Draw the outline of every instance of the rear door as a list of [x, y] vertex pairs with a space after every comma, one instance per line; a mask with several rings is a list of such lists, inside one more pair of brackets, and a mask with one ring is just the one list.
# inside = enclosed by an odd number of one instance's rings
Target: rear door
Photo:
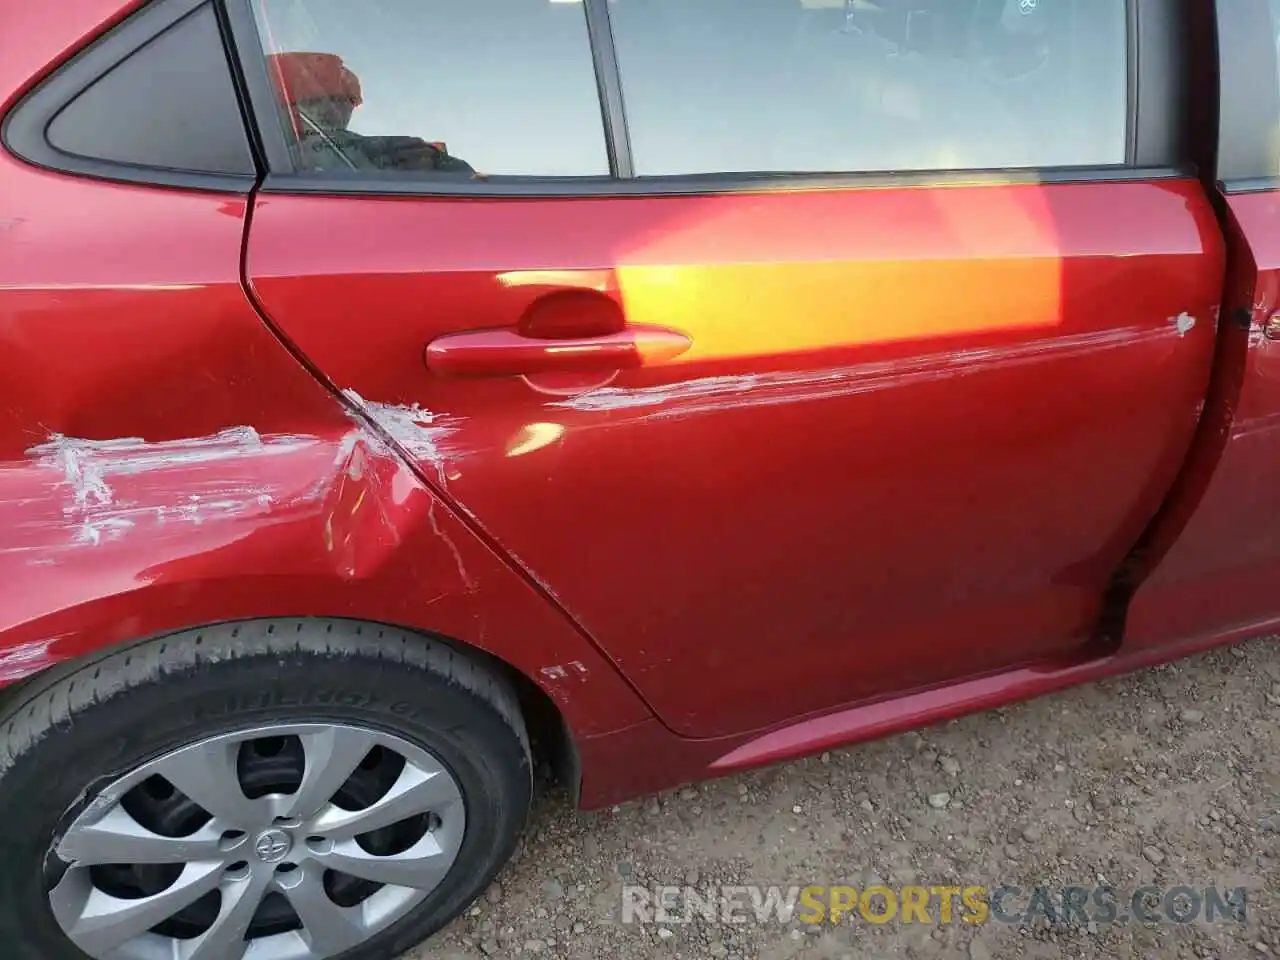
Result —
[[257, 197], [247, 251], [248, 278], [266, 316], [353, 403], [380, 422], [427, 476], [605, 649], [671, 727], [688, 736], [714, 736], [969, 674], [1086, 651], [1111, 577], [1167, 493], [1196, 425], [1212, 354], [1224, 254], [1211, 208], [1197, 181], [1180, 173], [1170, 3], [1103, 0], [952, 4], [899, 0], [867, 18], [864, 6], [806, 0], [587, 0], [586, 4], [543, 0], [231, 0], [272, 172]]

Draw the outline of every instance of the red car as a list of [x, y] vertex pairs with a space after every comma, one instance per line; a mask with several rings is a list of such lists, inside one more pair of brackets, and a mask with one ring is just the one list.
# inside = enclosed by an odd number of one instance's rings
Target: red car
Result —
[[1268, 632], [1280, 623], [1280, 113], [1275, 13], [1269, 0], [431, 0], [0, 0], [0, 676], [4, 689], [0, 789], [0, 935], [15, 960], [373, 960], [407, 949], [464, 909], [511, 853], [528, 811], [536, 757], [587, 807], [921, 725]]

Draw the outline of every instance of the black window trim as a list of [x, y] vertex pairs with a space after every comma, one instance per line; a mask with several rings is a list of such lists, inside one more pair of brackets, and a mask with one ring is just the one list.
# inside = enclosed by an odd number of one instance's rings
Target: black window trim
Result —
[[1275, 133], [1280, 127], [1280, 73], [1277, 69], [1276, 24], [1268, 0], [1215, 0], [1219, 43], [1219, 123], [1217, 177], [1220, 190], [1227, 195], [1280, 189], [1280, 154], [1275, 145]]
[[260, 171], [245, 175], [200, 172], [83, 157], [59, 150], [50, 143], [46, 132], [63, 109], [99, 79], [176, 24], [212, 4], [216, 13], [217, 0], [153, 0], [80, 50], [20, 99], [7, 113], [0, 128], [0, 141], [13, 154], [37, 167], [111, 181], [177, 187], [203, 191], [248, 195], [258, 183]]

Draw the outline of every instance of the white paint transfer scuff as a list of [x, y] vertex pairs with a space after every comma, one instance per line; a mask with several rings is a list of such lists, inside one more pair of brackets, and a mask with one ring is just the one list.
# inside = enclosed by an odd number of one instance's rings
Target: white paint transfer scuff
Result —
[[1179, 335], [1176, 327], [1151, 326], [1104, 330], [999, 346], [944, 352], [824, 369], [708, 377], [644, 388], [609, 387], [597, 389], [549, 406], [584, 412], [626, 412], [636, 419], [651, 420], [679, 418], [719, 410], [776, 405], [842, 397], [971, 375], [993, 369], [1021, 366], [1064, 355], [1079, 356]]
[[55, 637], [16, 645], [0, 651], [0, 683], [14, 682], [23, 679], [50, 665], [53, 660], [50, 648], [63, 637]]
[[53, 434], [47, 442], [27, 450], [27, 454], [43, 464], [60, 470], [72, 492], [75, 508], [85, 509], [112, 504], [114, 495], [108, 479], [113, 476], [133, 475], [249, 456], [271, 456], [296, 452], [302, 446], [308, 446], [320, 442], [313, 436], [275, 435], [264, 438], [252, 427], [239, 427], [208, 436], [167, 441], [149, 442], [136, 437], [107, 440], [88, 440]]
[[418, 405], [396, 405], [367, 401], [355, 389], [344, 390], [344, 396], [370, 419], [413, 459], [431, 464], [444, 477], [444, 471], [449, 457], [456, 454], [449, 441], [457, 433], [457, 424], [453, 418], [427, 410]]
[[[285, 492], [272, 484], [245, 477], [244, 463], [259, 458], [271, 458], [301, 452], [324, 442], [318, 437], [286, 434], [263, 436], [251, 427], [238, 427], [207, 436], [152, 442], [137, 438], [90, 440], [57, 434], [26, 452], [35, 477], [46, 493], [39, 503], [62, 504], [57, 518], [38, 516], [30, 499], [0, 500], [0, 507], [21, 512], [14, 515], [15, 533], [26, 533], [33, 542], [29, 548], [19, 543], [0, 552], [35, 552], [30, 562], [50, 562], [45, 554], [61, 537], [64, 546], [96, 546], [121, 539], [143, 523], [159, 528], [175, 524], [198, 526], [209, 521], [259, 513], [272, 507]], [[193, 474], [187, 469], [220, 461], [235, 461], [238, 476], [222, 476], [216, 471]], [[56, 529], [57, 536], [40, 533]]]
[[1195, 328], [1197, 322], [1195, 317], [1184, 311], [1176, 317], [1172, 317], [1170, 321], [1177, 331], [1179, 336], [1185, 336]]
[[[355, 389], [347, 389], [342, 393], [350, 403], [373, 422], [397, 446], [414, 461], [428, 465], [435, 470], [441, 489], [446, 486], [449, 479], [457, 475], [449, 470], [449, 459], [460, 454], [452, 441], [458, 429], [459, 419], [423, 409], [419, 404], [395, 405], [366, 400]], [[459, 577], [468, 591], [474, 591], [476, 584], [467, 569], [461, 551], [436, 516], [436, 495], [432, 493], [428, 513], [429, 523], [436, 536], [450, 550]], [[410, 487], [398, 474], [399, 482], [393, 484], [393, 497], [398, 503], [407, 497]]]

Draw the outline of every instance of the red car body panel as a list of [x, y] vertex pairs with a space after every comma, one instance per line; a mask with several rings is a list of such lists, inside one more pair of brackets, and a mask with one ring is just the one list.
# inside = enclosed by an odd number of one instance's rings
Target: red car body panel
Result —
[[[705, 197], [499, 201], [262, 196], [249, 234], [248, 275], [267, 317], [335, 384], [379, 404], [425, 472], [592, 635], [674, 731], [709, 738], [764, 727], [811, 712], [1078, 650], [1091, 637], [1109, 579], [1162, 503], [1190, 445], [1208, 380], [1223, 270], [1222, 237], [1200, 186], [1190, 181], [793, 192]], [[527, 329], [545, 303], [573, 294], [578, 337], [622, 319], [640, 329], [667, 327], [693, 340], [688, 350], [626, 370], [566, 371], [551, 393], [541, 375], [455, 378], [428, 373], [423, 350], [474, 328]]]
[[1280, 583], [1280, 532], [1275, 505], [1280, 448], [1280, 346], [1264, 332], [1280, 310], [1280, 192], [1266, 191], [1228, 197], [1234, 259], [1226, 299], [1233, 322], [1223, 324], [1218, 353], [1216, 381], [1206, 413], [1205, 429], [1189, 463], [1190, 469], [1170, 507], [1154, 557], [1160, 559], [1133, 600], [1125, 643], [1135, 647], [1158, 646], [1189, 636], [1211, 636], [1229, 628], [1263, 634], [1280, 623], [1277, 587]]
[[[1280, 541], [1271, 507], [1280, 393], [1275, 347], [1261, 335], [1280, 295], [1280, 226], [1272, 193], [1231, 198], [1229, 306], [1250, 310], [1250, 330], [1218, 322], [1226, 244], [1203, 187], [1191, 180], [893, 188], [631, 199], [451, 200], [217, 195], [89, 180], [41, 170], [0, 153], [0, 684], [127, 642], [221, 621], [304, 615], [355, 619], [419, 629], [492, 654], [539, 686], [559, 708], [577, 748], [583, 806], [915, 726], [1189, 653], [1275, 624]], [[66, 0], [57, 4], [4, 3], [0, 82], [4, 105], [137, 3]], [[1111, 585], [1138, 543], [1137, 585], [1123, 637], [1100, 633]], [[497, 327], [468, 355], [440, 338]], [[578, 341], [609, 342], [584, 365]]]

